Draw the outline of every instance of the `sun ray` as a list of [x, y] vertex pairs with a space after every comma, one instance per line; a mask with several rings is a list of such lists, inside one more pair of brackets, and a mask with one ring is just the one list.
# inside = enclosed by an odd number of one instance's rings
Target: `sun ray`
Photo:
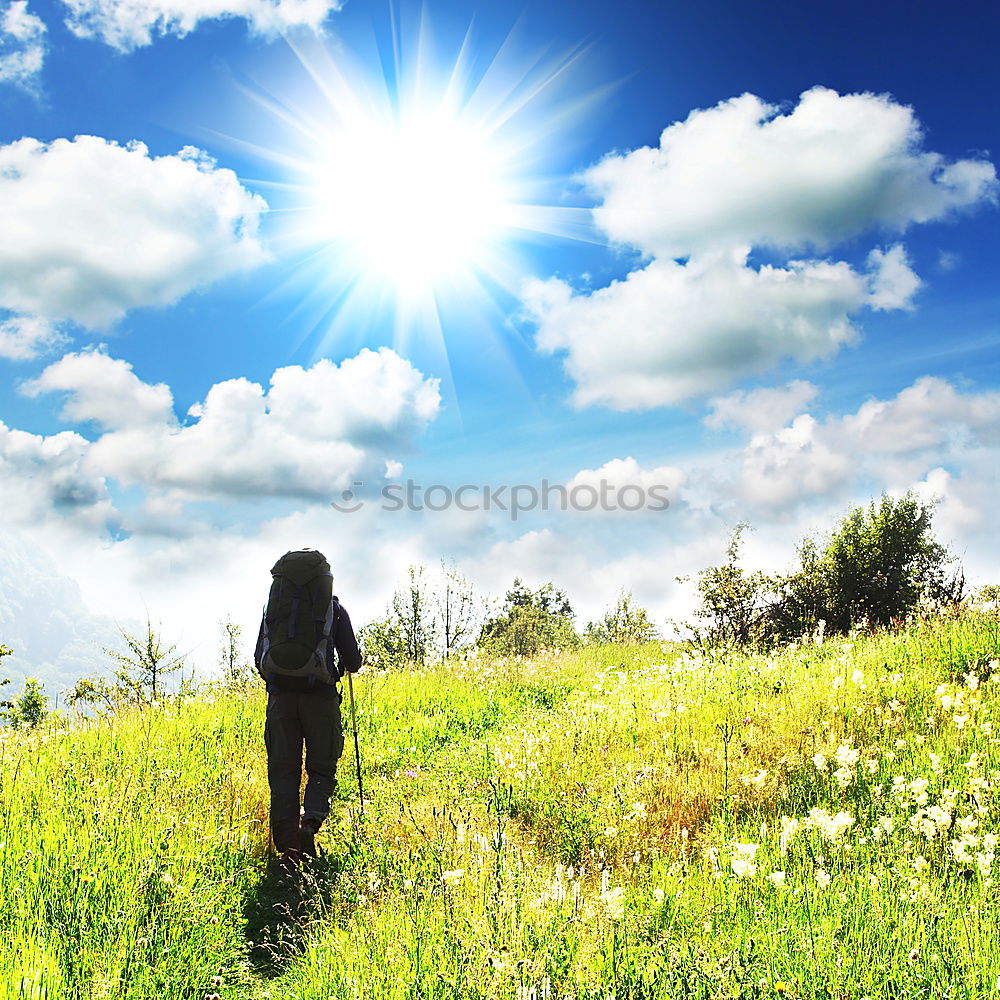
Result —
[[[508, 316], [526, 274], [530, 249], [558, 239], [602, 244], [586, 204], [566, 203], [568, 169], [565, 160], [574, 127], [606, 97], [607, 89], [582, 85], [590, 45], [580, 44], [559, 52], [526, 46], [516, 24], [478, 69], [473, 26], [470, 22], [450, 58], [438, 59], [426, 8], [408, 37], [393, 3], [389, 3], [390, 45], [381, 46], [374, 34], [368, 57], [304, 37], [288, 43], [308, 86], [282, 90], [239, 82], [242, 93], [273, 123], [267, 140], [250, 136], [228, 139], [246, 154], [272, 164], [281, 176], [260, 182], [273, 194], [269, 224], [279, 257], [290, 268], [276, 295], [301, 293], [294, 314], [310, 325], [297, 342], [313, 340], [315, 353], [331, 352], [378, 330], [391, 331], [395, 346], [433, 356], [449, 371], [447, 341], [473, 327], [478, 337], [489, 336], [484, 323], [461, 322], [461, 317], [501, 314], [500, 303], [505, 296]], [[509, 336], [509, 324], [493, 321], [494, 338]]]

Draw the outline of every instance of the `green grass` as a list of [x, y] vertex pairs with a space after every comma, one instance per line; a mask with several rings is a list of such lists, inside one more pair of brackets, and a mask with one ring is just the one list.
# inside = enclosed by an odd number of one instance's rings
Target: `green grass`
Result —
[[914, 624], [900, 633], [804, 644], [769, 657], [735, 655], [708, 662], [662, 645], [590, 649], [524, 661], [454, 664], [412, 673], [357, 676], [366, 806], [360, 816], [350, 738], [333, 817], [320, 836], [323, 858], [292, 880], [268, 859], [262, 691], [204, 694], [195, 700], [29, 735], [3, 731], [0, 748], [0, 991], [4, 996], [43, 998], [438, 998], [673, 998], [678, 997], [995, 998], [1000, 968], [996, 834], [1000, 833], [1000, 719], [995, 718], [1000, 629], [996, 615], [973, 612]]

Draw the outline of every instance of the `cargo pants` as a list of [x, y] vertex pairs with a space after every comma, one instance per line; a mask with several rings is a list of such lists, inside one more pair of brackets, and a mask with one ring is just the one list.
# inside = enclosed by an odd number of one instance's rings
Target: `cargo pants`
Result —
[[268, 778], [270, 790], [270, 823], [273, 842], [277, 851], [299, 850], [300, 796], [304, 744], [307, 780], [303, 806], [304, 819], [315, 821], [317, 827], [329, 814], [331, 797], [336, 789], [336, 768], [344, 749], [344, 740], [339, 691], [332, 697], [323, 697], [311, 692], [286, 692], [270, 691], [268, 696], [264, 737], [268, 760]]

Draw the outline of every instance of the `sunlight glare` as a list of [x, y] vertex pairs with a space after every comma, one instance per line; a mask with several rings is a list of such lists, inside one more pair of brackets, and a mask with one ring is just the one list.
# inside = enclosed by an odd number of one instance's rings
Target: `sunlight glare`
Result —
[[410, 108], [383, 121], [357, 123], [337, 134], [328, 145], [323, 168], [324, 186], [319, 193], [322, 209], [321, 231], [343, 245], [346, 254], [363, 274], [376, 275], [405, 294], [482, 263], [487, 250], [502, 239], [513, 215], [508, 206], [500, 153], [489, 145], [488, 136], [454, 116], [448, 108], [428, 109]]

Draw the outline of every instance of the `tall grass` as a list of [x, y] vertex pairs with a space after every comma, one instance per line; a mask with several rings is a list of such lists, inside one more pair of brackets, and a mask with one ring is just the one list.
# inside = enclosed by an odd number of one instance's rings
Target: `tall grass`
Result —
[[322, 859], [292, 879], [268, 861], [261, 692], [223, 693], [30, 736], [6, 733], [0, 743], [0, 988], [13, 997], [482, 998], [825, 997], [994, 997], [1000, 972], [995, 851], [1000, 825], [997, 698], [1000, 629], [996, 615], [968, 611], [881, 635], [805, 643], [772, 656], [692, 657], [665, 645], [596, 648], [524, 661], [458, 663], [412, 672], [357, 677], [366, 805], [361, 816], [349, 748], [333, 817], [320, 834]]

